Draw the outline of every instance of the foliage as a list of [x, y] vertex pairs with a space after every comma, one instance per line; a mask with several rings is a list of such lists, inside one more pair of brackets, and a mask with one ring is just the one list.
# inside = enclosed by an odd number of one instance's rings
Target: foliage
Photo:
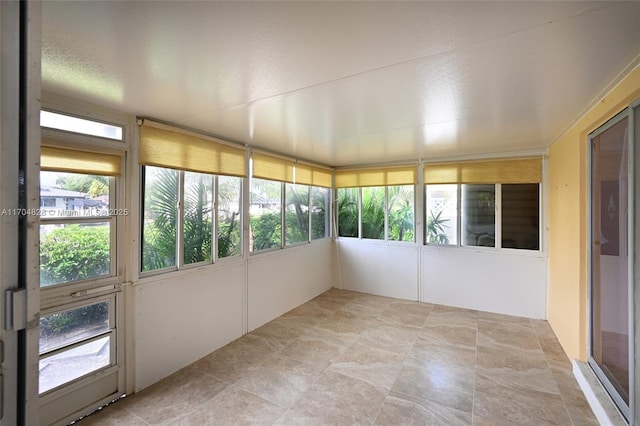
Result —
[[340, 188], [337, 190], [338, 220], [338, 235], [345, 237], [358, 237], [358, 207], [357, 188]]
[[55, 183], [60, 187], [68, 190], [86, 193], [93, 197], [109, 194], [109, 179], [107, 176], [87, 175], [66, 173], [64, 174], [60, 173]]
[[384, 209], [385, 203], [384, 199], [385, 195], [384, 187], [374, 187], [372, 188], [363, 188], [362, 193], [362, 238], [379, 239], [384, 239], [385, 233], [385, 213]]
[[309, 240], [309, 215], [308, 211], [309, 197], [309, 188], [305, 186], [297, 186], [288, 184], [286, 194], [287, 209], [285, 217], [285, 238], [287, 244], [305, 242]]
[[258, 216], [252, 216], [250, 221], [251, 229], [251, 233], [253, 241], [253, 250], [256, 251], [274, 247], [279, 247], [281, 244], [281, 216], [279, 212], [266, 212]]
[[[144, 203], [145, 220], [142, 253], [142, 271], [148, 271], [176, 265], [176, 230], [178, 182], [176, 170], [146, 167], [145, 172], [147, 181], [145, 186]], [[156, 171], [154, 180], [149, 179], [152, 171]]]
[[63, 282], [74, 281], [109, 274], [110, 260], [109, 228], [105, 226], [77, 225], [68, 225], [61, 228], [54, 229], [42, 235], [40, 245], [40, 277], [41, 286], [45, 286]]
[[326, 206], [329, 201], [329, 196], [330, 192], [327, 188], [313, 187], [311, 189], [311, 240], [316, 239], [325, 238], [327, 235], [326, 210]]
[[108, 302], [104, 302], [85, 306], [71, 310], [44, 316], [40, 318], [40, 336], [50, 336], [85, 327], [106, 322], [109, 316]]
[[441, 218], [443, 212], [439, 211], [436, 215], [433, 211], [430, 211], [427, 220], [427, 238], [429, 243], [442, 244], [449, 244], [449, 239], [445, 232], [447, 226], [444, 224], [450, 220]]
[[[411, 186], [389, 186], [388, 191], [388, 236], [389, 240], [406, 241], [414, 241], [414, 222], [413, 191]], [[385, 233], [385, 187], [380, 187], [362, 188], [362, 209], [361, 213], [362, 229], [362, 238], [384, 239]], [[357, 188], [338, 189], [337, 203], [338, 207], [338, 218], [339, 236], [352, 237], [358, 237], [358, 222], [359, 218]]]
[[391, 186], [388, 188], [389, 204], [389, 216], [388, 220], [389, 232], [389, 239], [396, 241], [414, 241], [414, 206], [413, 199], [414, 195], [413, 186], [404, 185], [402, 186]]
[[[144, 271], [153, 270], [175, 265], [177, 226], [178, 171], [157, 167], [154, 178], [145, 188], [145, 213], [149, 217], [145, 220], [142, 258]], [[211, 199], [213, 193], [211, 176], [203, 174], [191, 174], [194, 178], [185, 187], [183, 233], [184, 261], [187, 264], [211, 260], [213, 227], [213, 213]], [[218, 226], [218, 257], [221, 258], [239, 254], [240, 243], [239, 230], [239, 213], [231, 212]], [[225, 193], [226, 186], [220, 185], [219, 200], [231, 200], [234, 195]]]

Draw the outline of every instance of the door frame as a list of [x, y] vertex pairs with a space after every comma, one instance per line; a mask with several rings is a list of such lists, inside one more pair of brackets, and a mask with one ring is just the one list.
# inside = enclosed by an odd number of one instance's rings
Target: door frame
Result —
[[[635, 375], [636, 364], [635, 357], [636, 340], [640, 341], [640, 337], [635, 339], [635, 318], [639, 315], [637, 307], [640, 303], [636, 303], [635, 276], [634, 265], [637, 270], [634, 254], [638, 245], [637, 228], [635, 224], [637, 220], [636, 216], [638, 212], [635, 179], [637, 163], [636, 154], [636, 142], [634, 113], [636, 108], [640, 103], [639, 99], [615, 115], [588, 135], [587, 142], [587, 186], [587, 246], [589, 251], [587, 259], [588, 296], [589, 300], [587, 313], [588, 335], [588, 364], [626, 420], [631, 423], [636, 416], [636, 401], [637, 397]], [[594, 275], [593, 254], [592, 248], [594, 239], [592, 223], [594, 219], [592, 210], [594, 191], [592, 179], [593, 175], [593, 151], [592, 140], [626, 118], [628, 119], [627, 138], [627, 169], [627, 178], [628, 182], [627, 195], [627, 232], [628, 236], [627, 247], [628, 252], [627, 263], [628, 290], [628, 351], [629, 383], [629, 404], [625, 403], [593, 357], [594, 345], [594, 288], [593, 279]]]

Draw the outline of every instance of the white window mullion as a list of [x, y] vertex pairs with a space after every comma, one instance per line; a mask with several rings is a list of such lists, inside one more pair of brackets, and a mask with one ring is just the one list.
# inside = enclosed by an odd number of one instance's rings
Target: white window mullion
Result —
[[385, 212], [384, 221], [384, 240], [387, 241], [389, 240], [389, 225], [388, 221], [389, 217], [389, 197], [388, 186], [385, 186], [384, 189], [385, 193], [384, 198], [384, 214]]
[[362, 205], [362, 194], [363, 188], [358, 186], [357, 190], [357, 194], [358, 214], [358, 238], [362, 240]]
[[495, 187], [495, 249], [502, 249], [502, 237], [501, 239], [502, 227], [501, 225], [502, 221], [502, 184], [496, 184]]
[[183, 230], [184, 222], [184, 171], [179, 171], [178, 176], [178, 196], [176, 218], [176, 268], [181, 269], [184, 265], [184, 228]]
[[211, 258], [211, 262], [214, 263], [218, 260], [218, 237], [219, 233], [218, 214], [219, 203], [218, 202], [218, 175], [212, 177], [213, 180], [212, 185], [212, 196], [211, 200], [212, 216], [212, 228], [211, 251], [212, 249]]

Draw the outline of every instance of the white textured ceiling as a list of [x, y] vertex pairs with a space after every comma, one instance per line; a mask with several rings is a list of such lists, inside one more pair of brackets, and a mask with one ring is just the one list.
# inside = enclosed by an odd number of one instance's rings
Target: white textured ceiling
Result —
[[619, 73], [640, 54], [640, 2], [198, 2], [52, 1], [43, 3], [42, 90], [122, 111], [167, 121], [236, 141], [301, 158], [335, 166], [545, 149]]

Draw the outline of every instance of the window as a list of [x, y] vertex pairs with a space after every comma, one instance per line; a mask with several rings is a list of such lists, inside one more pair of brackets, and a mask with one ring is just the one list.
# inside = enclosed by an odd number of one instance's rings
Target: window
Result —
[[336, 171], [335, 180], [337, 191], [337, 201], [338, 235], [342, 237], [359, 237], [365, 239], [376, 239], [390, 241], [414, 241], [414, 188], [416, 180], [416, 169], [415, 165], [380, 168], [344, 169]]
[[313, 240], [325, 238], [329, 237], [330, 223], [330, 215], [326, 214], [330, 204], [330, 192], [329, 188], [319, 187], [311, 187], [311, 239]]
[[366, 187], [361, 189], [362, 193], [361, 214], [362, 234], [362, 238], [369, 239], [385, 239], [385, 187]]
[[[217, 258], [233, 257], [241, 254], [240, 219], [241, 190], [242, 178], [176, 170], [150, 166], [144, 166], [143, 171], [142, 257], [142, 272], [146, 272], [168, 268], [180, 268], [184, 266], [214, 262], [214, 245], [217, 245]], [[219, 202], [214, 206], [214, 188], [217, 182], [218, 191], [217, 195]], [[219, 219], [217, 235], [215, 229], [214, 216]]]
[[442, 185], [426, 185], [426, 242], [429, 244], [458, 245], [457, 219], [458, 215], [458, 184], [444, 184]]
[[414, 185], [402, 185], [400, 186], [392, 186], [388, 187], [388, 239], [395, 241], [414, 241]]
[[217, 214], [218, 236], [218, 258], [223, 258], [241, 255], [241, 234], [240, 230], [242, 222], [241, 212], [242, 196], [242, 178], [230, 176], [217, 176]]
[[343, 237], [358, 237], [359, 233], [359, 219], [358, 188], [337, 188], [337, 195], [338, 217], [338, 236]]
[[250, 251], [254, 252], [305, 243], [328, 236], [329, 227], [328, 222], [330, 216], [326, 214], [326, 208], [330, 206], [329, 197], [333, 174], [329, 170], [306, 164], [301, 164], [291, 159], [253, 152], [251, 159], [252, 168], [250, 218]]
[[253, 252], [282, 246], [282, 186], [281, 182], [254, 178], [251, 181], [251, 196], [249, 213], [250, 217], [250, 250]]
[[141, 214], [142, 227], [141, 272], [181, 269], [186, 266], [213, 263], [218, 259], [241, 255], [241, 219], [242, 182], [246, 174], [245, 151], [217, 139], [204, 136], [145, 119], [140, 126], [140, 146], [139, 157], [142, 173], [141, 183], [143, 208]]
[[123, 127], [82, 118], [75, 117], [50, 111], [42, 110], [40, 116], [40, 123], [42, 127], [82, 134], [120, 141], [123, 141]]
[[285, 244], [290, 245], [297, 244], [309, 241], [309, 186], [292, 184], [287, 183], [285, 186], [286, 193], [285, 194], [286, 205], [285, 216]]
[[186, 265], [210, 261], [212, 257], [213, 213], [213, 175], [193, 172], [184, 172], [184, 188], [182, 216], [181, 223], [182, 227], [183, 261]]
[[495, 185], [462, 185], [461, 191], [462, 193], [461, 208], [462, 216], [462, 245], [471, 246], [478, 246], [495, 247], [495, 221], [496, 217], [495, 202]]
[[179, 184], [178, 179], [178, 171], [164, 168], [145, 166], [143, 170], [142, 186], [143, 190], [142, 235], [142, 272], [144, 272], [177, 266], [176, 262], [177, 240], [177, 215], [178, 191]]
[[[363, 239], [371, 239], [414, 242], [414, 185], [397, 185], [357, 188], [337, 188], [338, 219], [338, 235], [342, 237], [358, 237], [360, 225]], [[363, 202], [358, 203], [359, 194]]]
[[127, 213], [124, 209], [121, 213], [110, 204], [110, 195], [115, 184], [115, 178], [107, 176], [49, 171], [41, 171], [41, 186], [40, 191], [41, 195], [40, 254], [40, 283], [41, 287], [112, 276], [115, 269], [113, 264], [115, 245], [114, 233], [116, 216]]
[[426, 236], [425, 240], [427, 244], [446, 244], [479, 247], [491, 247], [536, 250], [540, 249], [539, 191], [542, 165], [540, 157], [496, 160], [425, 164], [424, 175], [426, 202]]
[[87, 304], [71, 308], [65, 308], [42, 315], [39, 322], [39, 352], [40, 356], [39, 365], [39, 392], [42, 394], [69, 382], [76, 380], [98, 370], [115, 365], [115, 333], [114, 296], [95, 303]]
[[534, 250], [539, 250], [539, 184], [501, 184], [502, 193], [501, 202], [502, 206], [501, 211], [501, 231], [502, 248], [510, 248]]

